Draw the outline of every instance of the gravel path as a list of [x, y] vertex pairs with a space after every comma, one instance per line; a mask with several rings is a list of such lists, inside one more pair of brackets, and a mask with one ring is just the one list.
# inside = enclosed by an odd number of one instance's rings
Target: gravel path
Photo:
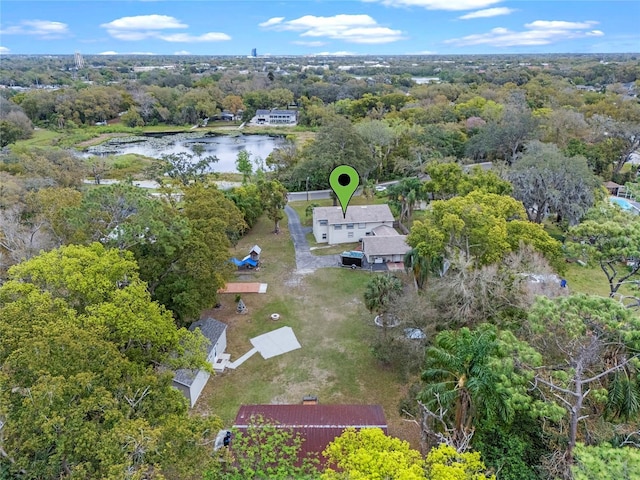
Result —
[[294, 209], [287, 205], [285, 209], [288, 219], [288, 227], [294, 244], [296, 263], [296, 273], [303, 274], [314, 272], [317, 268], [334, 267], [338, 266], [339, 255], [324, 255], [320, 256], [312, 254], [307, 240], [305, 236], [307, 232], [313, 231], [311, 227], [302, 227], [298, 214]]

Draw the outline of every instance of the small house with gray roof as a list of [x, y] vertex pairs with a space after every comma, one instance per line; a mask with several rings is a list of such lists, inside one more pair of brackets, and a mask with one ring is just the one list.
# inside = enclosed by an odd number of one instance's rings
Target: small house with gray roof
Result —
[[[224, 353], [227, 344], [226, 333], [227, 325], [219, 321], [212, 318], [209, 318], [192, 323], [189, 329], [191, 332], [198, 328], [209, 342], [207, 349], [207, 361], [212, 365], [214, 369], [221, 370], [221, 363], [229, 356]], [[205, 371], [197, 369], [180, 369], [176, 371], [173, 382], [173, 386], [182, 392], [189, 401], [192, 408], [194, 406], [209, 378], [210, 374]]]
[[313, 233], [317, 243], [324, 243], [335, 244], [356, 242], [360, 241], [366, 237], [374, 235], [373, 230], [384, 225], [393, 229], [394, 218], [387, 203], [378, 205], [350, 205], [346, 211], [346, 216], [344, 216], [341, 207], [316, 207], [313, 211]]

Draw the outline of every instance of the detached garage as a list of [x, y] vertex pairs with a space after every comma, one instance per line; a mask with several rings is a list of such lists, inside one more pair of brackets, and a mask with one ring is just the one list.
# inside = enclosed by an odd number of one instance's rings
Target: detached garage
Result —
[[[208, 319], [195, 322], [190, 326], [189, 330], [200, 329], [201, 333], [208, 339], [210, 343], [207, 348], [208, 352], [207, 360], [211, 365], [215, 367], [218, 360], [224, 353], [226, 346], [226, 333], [227, 325], [219, 321], [209, 317]], [[189, 401], [192, 408], [194, 406], [209, 378], [210, 374], [202, 370], [182, 369], [176, 371], [173, 382], [173, 386], [182, 392]]]

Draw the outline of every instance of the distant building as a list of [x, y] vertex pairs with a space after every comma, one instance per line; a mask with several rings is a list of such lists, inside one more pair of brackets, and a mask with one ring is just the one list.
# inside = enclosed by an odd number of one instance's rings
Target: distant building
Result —
[[254, 47], [251, 51], [251, 56], [253, 57], [257, 57], [257, 49], [255, 48]]
[[297, 124], [297, 118], [298, 112], [295, 110], [278, 110], [274, 109], [270, 110], [263, 110], [261, 109], [256, 111], [256, 115], [254, 118], [254, 122], [260, 124], [279, 125], [286, 124], [293, 125]]

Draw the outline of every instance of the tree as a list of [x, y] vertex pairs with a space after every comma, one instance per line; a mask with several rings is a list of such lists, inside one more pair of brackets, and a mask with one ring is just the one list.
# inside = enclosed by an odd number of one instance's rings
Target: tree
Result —
[[591, 122], [596, 130], [596, 134], [601, 138], [617, 140], [616, 144], [617, 148], [617, 157], [614, 164], [613, 171], [614, 174], [619, 174], [624, 166], [631, 159], [632, 155], [640, 146], [640, 123], [634, 123], [615, 120], [608, 116], [596, 114], [592, 118]]
[[258, 188], [267, 217], [274, 222], [274, 233], [279, 234], [279, 223], [284, 217], [284, 209], [287, 203], [287, 190], [281, 183], [276, 180], [269, 181], [262, 181], [258, 183]]
[[411, 271], [414, 277], [417, 289], [420, 290], [424, 287], [430, 274], [436, 273], [440, 273], [442, 269], [442, 258], [440, 257], [435, 258], [422, 256], [416, 248], [412, 248], [404, 256], [403, 260], [406, 271]]
[[423, 185], [426, 193], [432, 194], [435, 199], [448, 199], [458, 195], [463, 196], [475, 191], [481, 191], [501, 195], [510, 195], [512, 191], [512, 185], [492, 171], [486, 171], [479, 167], [471, 165], [464, 168], [454, 162], [441, 162], [431, 161], [425, 167], [425, 172], [430, 177]]
[[3, 148], [19, 140], [28, 137], [24, 137], [24, 133], [20, 127], [9, 121], [2, 119], [4, 120], [0, 120], [0, 148]]
[[206, 366], [205, 337], [175, 327], [170, 314], [150, 299], [145, 284], [140, 281], [132, 255], [93, 244], [88, 247], [70, 246], [42, 254], [12, 268], [8, 280], [0, 288], [0, 360], [6, 368], [0, 378], [3, 426], [2, 461], [13, 475], [28, 478], [136, 478], [191, 478], [198, 473], [195, 468], [215, 464], [206, 446], [221, 425], [216, 418], [202, 419], [188, 415], [186, 400], [171, 384], [171, 374], [161, 373], [162, 369], [184, 367], [197, 368]]
[[480, 452], [471, 452], [461, 453], [456, 451], [453, 447], [442, 444], [435, 448], [431, 449], [426, 459], [426, 479], [431, 480], [495, 480], [496, 476], [485, 473], [485, 466], [480, 457]]
[[310, 455], [303, 455], [302, 445], [304, 441], [300, 434], [271, 422], [261, 417], [251, 417], [246, 430], [233, 429], [228, 461], [224, 463], [218, 477], [215, 472], [209, 473], [206, 479], [218, 479], [243, 480], [251, 478], [260, 479], [286, 480], [291, 478], [302, 479], [311, 479], [316, 471], [315, 466], [317, 459]]
[[508, 342], [518, 350], [528, 351], [525, 345], [516, 346], [518, 341], [507, 332], [498, 333], [495, 327], [484, 325], [473, 331], [465, 327], [457, 331], [443, 331], [436, 336], [434, 345], [426, 350], [425, 368], [422, 373], [424, 386], [417, 399], [422, 403], [425, 417], [426, 433], [439, 442], [445, 442], [462, 452], [468, 449], [477, 423], [480, 419], [506, 423], [510, 420], [518, 403], [511, 399], [526, 393], [526, 380], [517, 376], [512, 365], [506, 360], [511, 354], [504, 344]]
[[241, 212], [249, 229], [253, 227], [264, 212], [264, 207], [261, 201], [260, 192], [256, 184], [248, 184], [240, 187], [236, 187], [225, 192], [225, 195], [232, 200]]
[[241, 97], [237, 95], [227, 95], [223, 100], [222, 104], [225, 109], [230, 111], [235, 117], [238, 113], [238, 112], [244, 108], [244, 104]]
[[640, 453], [637, 448], [630, 446], [626, 446], [619, 448], [614, 447], [608, 443], [603, 443], [597, 446], [593, 445], [589, 446], [579, 443], [575, 446], [575, 455], [576, 463], [572, 468], [572, 473], [575, 480], [588, 480], [598, 478], [607, 478], [625, 480], [631, 480], [640, 477]]
[[89, 190], [83, 195], [80, 204], [67, 210], [68, 223], [74, 228], [72, 235], [67, 241], [85, 242], [98, 241], [106, 245], [123, 249], [129, 249], [138, 243], [154, 242], [163, 235], [167, 225], [159, 218], [163, 215], [161, 202], [154, 198], [144, 189], [126, 184], [114, 184], [95, 187]]
[[241, 173], [243, 177], [242, 180], [244, 186], [250, 178], [252, 174], [252, 164], [250, 159], [251, 153], [245, 150], [241, 150], [237, 156], [236, 163], [236, 167], [237, 171]]
[[368, 147], [371, 158], [371, 164], [377, 170], [376, 175], [378, 179], [382, 178], [383, 171], [387, 165], [388, 159], [395, 142], [395, 132], [387, 123], [381, 120], [368, 120], [357, 123], [355, 127], [356, 131], [360, 136]]
[[343, 479], [356, 480], [360, 479], [377, 480], [390, 480], [394, 479], [413, 480], [421, 480], [425, 478], [424, 471], [424, 460], [419, 452], [410, 448], [409, 443], [387, 435], [379, 428], [364, 428], [357, 431], [350, 427], [328, 445], [323, 453], [327, 460], [327, 466], [321, 477], [324, 480], [336, 480]]
[[120, 117], [122, 122], [129, 127], [139, 127], [144, 126], [144, 121], [137, 109], [132, 106], [129, 110]]
[[555, 213], [559, 219], [564, 219], [571, 224], [576, 224], [593, 205], [595, 201], [595, 192], [600, 186], [600, 182], [591, 171], [585, 158], [576, 156], [569, 158], [565, 157], [555, 145], [532, 142], [527, 147], [524, 155], [516, 161], [507, 175], [514, 187], [514, 197], [523, 202], [530, 222], [541, 223], [548, 213]]
[[400, 223], [402, 223], [410, 221], [415, 207], [417, 203], [427, 199], [427, 194], [423, 188], [422, 182], [416, 178], [405, 178], [396, 183], [387, 187], [387, 193], [390, 205], [394, 206], [400, 211], [399, 218]]
[[[363, 182], [375, 166], [370, 160], [370, 155], [363, 140], [358, 134], [350, 121], [343, 117], [336, 116], [320, 128], [313, 143], [305, 147], [303, 154], [306, 160], [298, 164], [292, 174], [292, 181], [303, 181], [310, 176], [309, 186], [313, 189], [322, 189], [330, 187], [328, 183], [330, 172], [336, 167], [344, 164], [349, 165], [357, 170]], [[337, 204], [334, 198], [334, 204]]]
[[402, 283], [398, 278], [391, 274], [387, 274], [381, 275], [377, 275], [371, 278], [365, 287], [364, 296], [365, 307], [371, 312], [375, 312], [379, 315], [384, 315], [387, 311], [393, 298], [401, 292], [402, 288]]
[[476, 135], [469, 140], [467, 147], [467, 154], [474, 158], [490, 158], [494, 156], [503, 160], [509, 165], [513, 164], [517, 159], [525, 144], [535, 138], [538, 122], [526, 104], [524, 96], [521, 92], [515, 92], [506, 104], [501, 118], [496, 122], [490, 122]]
[[536, 367], [534, 385], [541, 390], [550, 392], [560, 406], [564, 408], [569, 416], [566, 437], [566, 447], [565, 460], [570, 467], [574, 462], [573, 451], [577, 442], [580, 423], [590, 417], [587, 412], [606, 402], [612, 414], [631, 417], [640, 413], [640, 392], [636, 390], [627, 391], [633, 398], [619, 398], [622, 378], [615, 374], [624, 372], [626, 377], [636, 378], [638, 350], [640, 346], [640, 320], [618, 303], [606, 298], [583, 295], [575, 295], [550, 300], [540, 296], [529, 314], [524, 334], [533, 346], [543, 353], [547, 364], [543, 367]]
[[463, 197], [456, 197], [443, 201], [433, 201], [424, 221], [415, 221], [406, 242], [425, 257], [444, 256], [446, 249], [450, 252], [461, 252], [466, 259], [474, 261], [478, 266], [491, 264], [503, 258], [509, 252], [519, 248], [520, 242], [542, 248], [545, 254], [549, 254], [552, 261], [561, 255], [560, 243], [554, 240], [539, 227], [525, 227], [518, 222], [525, 217], [525, 211], [521, 203], [511, 197], [475, 191]]
[[424, 184], [424, 189], [427, 193], [431, 193], [435, 199], [446, 200], [458, 194], [458, 187], [462, 179], [463, 174], [461, 166], [454, 162], [440, 162], [432, 161], [427, 164], [424, 169], [425, 173], [430, 177]]
[[168, 177], [182, 186], [187, 186], [192, 183], [204, 181], [206, 174], [210, 172], [213, 164], [219, 160], [214, 156], [208, 156], [194, 161], [194, 155], [185, 152], [181, 152], [176, 154], [163, 155], [161, 160], [156, 161], [148, 172], [161, 184], [165, 182], [165, 177]]
[[609, 296], [613, 297], [617, 294], [620, 287], [640, 272], [640, 262], [633, 262], [629, 266], [625, 265], [628, 259], [640, 258], [640, 220], [637, 216], [610, 205], [600, 204], [589, 211], [584, 222], [570, 229], [568, 235], [569, 249], [575, 255], [583, 258], [592, 263], [598, 264], [608, 280], [610, 292]]

